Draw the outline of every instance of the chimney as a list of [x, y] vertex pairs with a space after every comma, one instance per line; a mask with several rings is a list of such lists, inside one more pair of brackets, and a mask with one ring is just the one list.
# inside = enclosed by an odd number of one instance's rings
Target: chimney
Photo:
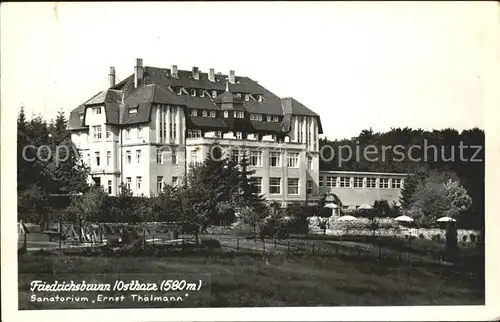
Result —
[[143, 62], [141, 58], [137, 58], [136, 61], [135, 71], [134, 76], [134, 83], [136, 89], [142, 81], [143, 80], [144, 72]]
[[172, 65], [171, 68], [171, 76], [174, 78], [178, 78], [178, 72], [177, 65]]
[[230, 70], [229, 78], [229, 82], [233, 84], [235, 83], [235, 74], [234, 70]]
[[192, 66], [192, 78], [195, 80], [199, 80], [199, 71], [198, 67], [194, 66], [193, 68]]
[[115, 79], [116, 81], [115, 72], [115, 67], [110, 67], [109, 75], [108, 76], [109, 82], [109, 86], [110, 88], [115, 86]]
[[208, 77], [209, 81], [214, 82], [215, 80], [215, 72], [213, 68], [210, 68], [209, 71]]

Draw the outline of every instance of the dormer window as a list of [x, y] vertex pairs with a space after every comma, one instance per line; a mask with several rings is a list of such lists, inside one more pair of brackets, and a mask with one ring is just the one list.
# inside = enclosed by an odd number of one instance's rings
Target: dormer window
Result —
[[273, 122], [278, 122], [279, 121], [278, 116], [273, 116]]
[[245, 94], [244, 96], [244, 100], [246, 101], [250, 101], [250, 95], [249, 94]]
[[260, 95], [257, 95], [257, 98], [258, 102], [262, 102], [263, 100], [263, 99], [262, 95], [258, 94]]
[[236, 94], [240, 99], [242, 95], [241, 93], [236, 93]]
[[84, 115], [85, 114], [80, 114], [79, 117], [81, 121], [83, 121]]
[[242, 111], [234, 111], [234, 118], [244, 118], [244, 112]]
[[205, 96], [205, 92], [202, 88], [200, 91], [200, 97], [204, 97]]
[[224, 118], [228, 118], [228, 111], [224, 111], [224, 115], [223, 113], [224, 117]]
[[129, 114], [136, 114], [138, 109], [136, 108], [130, 108], [129, 110]]
[[191, 96], [196, 96], [196, 89], [191, 89]]
[[177, 95], [182, 95], [182, 87], [178, 87], [176, 90]]
[[266, 121], [269, 122], [271, 122], [272, 118], [270, 115], [267, 115], [266, 117]]
[[261, 121], [262, 121], [262, 116], [263, 115], [259, 114], [257, 115], [256, 116], [256, 120]]
[[215, 118], [216, 114], [215, 111], [210, 111], [210, 116], [211, 118]]
[[197, 110], [195, 109], [191, 109], [193, 110], [190, 110], [189, 114], [191, 115], [189, 116], [197, 116]]
[[205, 117], [207, 117], [207, 111], [203, 110], [202, 112], [202, 116]]
[[98, 107], [95, 109], [96, 113], [97, 114], [101, 114], [102, 110], [101, 112], [101, 107]]
[[250, 120], [254, 120], [255, 115], [254, 114], [250, 114]]
[[218, 97], [217, 96], [217, 91], [216, 90], [212, 90], [212, 98]]

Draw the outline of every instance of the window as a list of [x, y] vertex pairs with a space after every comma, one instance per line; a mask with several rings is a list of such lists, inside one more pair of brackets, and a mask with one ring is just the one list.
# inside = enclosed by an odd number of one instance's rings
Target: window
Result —
[[106, 157], [107, 161], [106, 162], [107, 166], [110, 166], [111, 164], [111, 151], [107, 151]]
[[306, 193], [308, 194], [312, 194], [313, 190], [313, 181], [309, 180], [307, 182]]
[[343, 188], [350, 188], [350, 178], [348, 177], [340, 177], [340, 187]]
[[131, 190], [129, 189], [131, 189], [131, 185], [132, 181], [131, 177], [127, 177], [126, 180], [126, 185], [127, 189]]
[[321, 176], [319, 178], [319, 186], [322, 187], [324, 186], [324, 178], [325, 177]]
[[246, 101], [250, 101], [250, 95], [249, 94], [245, 94], [244, 96], [244, 100]]
[[202, 111], [202, 116], [205, 117], [207, 117], [207, 111], [205, 110]]
[[95, 152], [96, 166], [100, 166], [100, 152]]
[[391, 188], [396, 189], [402, 188], [401, 187], [401, 179], [397, 178], [393, 178], [391, 181]]
[[125, 137], [127, 140], [130, 139], [130, 129], [126, 129], [125, 133]]
[[163, 153], [162, 149], [157, 149], [157, 164], [163, 164]]
[[254, 120], [255, 116], [254, 114], [250, 114], [249, 118], [250, 116], [250, 120]]
[[193, 150], [195, 151], [191, 151], [191, 162], [193, 163], [197, 163], [197, 151]]
[[366, 187], [369, 188], [376, 188], [376, 178], [367, 178], [366, 183]]
[[157, 192], [159, 193], [163, 192], [163, 177], [161, 176], [157, 176]]
[[242, 138], [242, 132], [236, 132], [236, 139], [241, 140]]
[[131, 164], [131, 152], [132, 151], [128, 150], [126, 152], [126, 162], [127, 164]]
[[259, 94], [257, 97], [258, 102], [262, 102], [263, 100], [263, 96]]
[[309, 156], [307, 158], [307, 165], [309, 170], [312, 170], [313, 168], [313, 158]]
[[171, 125], [171, 130], [172, 130], [171, 134], [171, 138], [174, 139], [178, 136], [176, 135], [177, 133], [176, 128], [177, 130], [177, 125], [178, 124], [174, 123], [172, 124]]
[[108, 194], [112, 194], [112, 181], [110, 180], [108, 180], [107, 185]]
[[232, 152], [232, 160], [237, 163], [241, 162], [240, 161], [239, 155], [240, 153], [238, 149], [233, 149]]
[[278, 116], [273, 116], [272, 119], [273, 122], [278, 122], [279, 120]]
[[187, 137], [190, 138], [198, 138], [202, 136], [202, 134], [201, 130], [188, 130]]
[[258, 121], [262, 121], [262, 115], [261, 114], [257, 114], [255, 119]]
[[189, 111], [189, 115], [192, 116], [197, 116], [197, 110], [196, 109], [192, 109]]
[[94, 140], [101, 140], [102, 136], [101, 130], [101, 126], [99, 125], [92, 127]]
[[83, 120], [84, 116], [84, 114], [79, 114], [79, 117], [81, 121]]
[[177, 155], [177, 151], [174, 149], [172, 149], [171, 153], [171, 157], [172, 165], [176, 165], [178, 164]]
[[292, 168], [298, 168], [298, 165], [299, 153], [288, 153], [287, 158], [287, 167]]
[[271, 152], [269, 153], [270, 161], [270, 166], [273, 167], [280, 167], [281, 165], [280, 159], [281, 153], [279, 152]]
[[242, 111], [234, 111], [234, 117], [237, 118], [244, 118], [244, 112]]
[[138, 109], [136, 108], [130, 108], [129, 110], [129, 114], [137, 114]]
[[262, 194], [262, 177], [252, 177], [251, 180], [252, 188], [253, 193], [258, 194]]
[[293, 195], [298, 195], [299, 193], [299, 179], [297, 178], [288, 178], [288, 185], [287, 190], [288, 188], [288, 194]]
[[266, 120], [267, 122], [271, 122], [272, 118], [270, 115], [266, 115]]
[[211, 118], [215, 118], [216, 116], [216, 115], [215, 111], [210, 111], [210, 116]]
[[177, 186], [178, 182], [178, 177], [174, 176], [172, 178], [172, 186]]
[[240, 93], [236, 93], [237, 96], [241, 98], [242, 94]]
[[224, 111], [223, 116], [224, 114], [224, 118], [228, 118], [228, 111]]
[[379, 187], [385, 189], [389, 188], [389, 179], [387, 178], [380, 178], [380, 183]]
[[141, 190], [142, 178], [143, 177], [137, 176], [136, 179], [136, 190], [139, 191]]
[[281, 178], [277, 177], [270, 177], [269, 180], [269, 193], [272, 194], [280, 194], [281, 192]]
[[142, 133], [142, 127], [138, 127], [137, 130], [137, 138], [139, 139], [143, 138]]
[[112, 132], [110, 128], [108, 126], [106, 129], [106, 139], [108, 139], [112, 137]]
[[262, 165], [262, 151], [251, 151], [250, 154], [250, 165], [252, 166], [256, 166], [261, 167]]
[[196, 89], [191, 89], [191, 96], [196, 96]]
[[202, 89], [201, 88], [199, 95], [200, 93], [200, 97], [204, 97], [205, 95], [205, 91]]
[[222, 135], [221, 131], [215, 131], [214, 134], [215, 138], [221, 138], [222, 136]]
[[216, 90], [212, 90], [212, 98], [218, 97], [217, 96], [217, 91]]
[[182, 95], [182, 91], [183, 93], [182, 87], [178, 87], [176, 90], [176, 92], [178, 95]]
[[140, 164], [141, 154], [141, 150], [136, 150], [136, 160], [137, 164]]
[[363, 178], [358, 177], [354, 177], [353, 180], [353, 187], [356, 188], [363, 188]]
[[95, 111], [96, 111], [96, 114], [101, 114], [102, 110], [101, 111], [101, 107], [97, 107]]
[[331, 176], [327, 176], [326, 179], [326, 186], [329, 187], [337, 187], [337, 177]]

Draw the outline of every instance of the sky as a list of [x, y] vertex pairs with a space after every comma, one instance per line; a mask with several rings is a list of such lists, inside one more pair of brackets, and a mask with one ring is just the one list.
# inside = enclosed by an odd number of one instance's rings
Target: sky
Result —
[[236, 74], [250, 77], [281, 97], [291, 96], [321, 115], [325, 137], [332, 139], [349, 138], [370, 127], [375, 131], [386, 131], [393, 127], [406, 127], [429, 129], [455, 128], [459, 130], [475, 127], [484, 128], [484, 81], [488, 66], [486, 54], [495, 39], [491, 28], [497, 15], [492, 15], [492, 2], [384, 2], [248, 3], [242, 2], [226, 3], [190, 2], [164, 3], [63, 3], [48, 2], [44, 3], [3, 3], [1, 12], [2, 68], [2, 108], [17, 109], [23, 104], [28, 115], [41, 113], [45, 118], [53, 118], [61, 108], [67, 113], [107, 86], [109, 67], [114, 65], [118, 81], [132, 74], [136, 58], [143, 58], [144, 65], [167, 68], [175, 64], [181, 69], [191, 69], [194, 65], [206, 72], [210, 67], [223, 74], [234, 69]]

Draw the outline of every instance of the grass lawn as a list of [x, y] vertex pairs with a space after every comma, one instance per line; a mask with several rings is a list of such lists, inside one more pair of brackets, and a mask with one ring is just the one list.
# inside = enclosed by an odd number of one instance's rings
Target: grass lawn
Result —
[[484, 287], [467, 273], [455, 271], [451, 268], [434, 265], [399, 266], [394, 263], [381, 261], [371, 257], [343, 256], [327, 257], [270, 255], [267, 260], [259, 256], [223, 256], [219, 254], [209, 257], [201, 255], [160, 258], [146, 257], [123, 257], [119, 258], [105, 257], [48, 256], [32, 254], [25, 254], [19, 258], [19, 309], [82, 308], [111, 308], [120, 306], [139, 307], [133, 303], [109, 303], [99, 306], [89, 303], [30, 303], [29, 283], [35, 278], [31, 274], [52, 274], [56, 279], [63, 274], [73, 274], [78, 277], [84, 274], [95, 274], [92, 278], [96, 281], [104, 281], [106, 277], [98, 274], [113, 274], [112, 281], [122, 274], [154, 274], [158, 276], [172, 274], [188, 274], [185, 276], [205, 276], [204, 284], [199, 294], [194, 294], [182, 302], [147, 304], [157, 307], [247, 307], [286, 306], [353, 306], [388, 305], [484, 305]]

